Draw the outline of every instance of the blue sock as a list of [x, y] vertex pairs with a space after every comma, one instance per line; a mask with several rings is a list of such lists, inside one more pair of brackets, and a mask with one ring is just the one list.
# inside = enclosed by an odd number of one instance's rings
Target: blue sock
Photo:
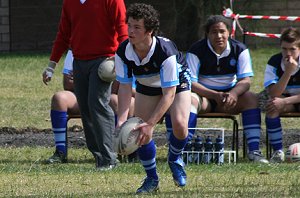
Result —
[[182, 140], [177, 139], [174, 135], [175, 134], [171, 134], [170, 138], [168, 158], [168, 161], [175, 161], [177, 160], [179, 156], [181, 156], [183, 150], [187, 142], [188, 138], [188, 137]]
[[139, 158], [146, 172], [147, 176], [156, 180], [158, 180], [158, 177], [156, 169], [156, 162], [155, 158], [156, 156], [156, 151], [155, 144], [153, 140], [152, 140], [146, 145], [144, 145], [139, 148], [138, 151]]
[[282, 150], [283, 146], [282, 139], [282, 130], [280, 118], [281, 117], [271, 118], [266, 117], [266, 125], [268, 136], [269, 141], [272, 146], [274, 151], [281, 150]]
[[255, 108], [257, 109], [252, 109], [243, 111], [242, 114], [242, 119], [244, 131], [245, 136], [247, 141], [249, 152], [256, 150], [259, 150], [259, 146], [261, 129], [261, 113], [259, 108]]
[[[190, 112], [189, 120], [188, 124], [188, 128], [196, 128], [197, 122], [197, 114], [195, 113]], [[188, 140], [192, 140], [193, 137], [195, 132], [195, 129], [189, 129], [188, 132], [189, 132], [188, 135]]]
[[170, 115], [168, 114], [166, 114], [165, 117], [165, 123], [167, 132], [166, 137], [167, 135], [167, 139], [169, 142], [170, 136], [173, 132], [172, 124]]
[[55, 145], [57, 150], [61, 151], [65, 154], [67, 154], [67, 144], [66, 140], [67, 130], [67, 112], [63, 112], [54, 110], [51, 110], [50, 115], [51, 116], [52, 128], [54, 135]]

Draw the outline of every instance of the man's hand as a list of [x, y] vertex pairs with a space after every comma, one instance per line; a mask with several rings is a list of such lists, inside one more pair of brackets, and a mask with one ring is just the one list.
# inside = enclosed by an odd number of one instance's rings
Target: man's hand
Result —
[[56, 62], [52, 61], [50, 61], [47, 68], [46, 67], [42, 75], [44, 84], [48, 85], [48, 82], [50, 82], [52, 77], [53, 76], [56, 65]]

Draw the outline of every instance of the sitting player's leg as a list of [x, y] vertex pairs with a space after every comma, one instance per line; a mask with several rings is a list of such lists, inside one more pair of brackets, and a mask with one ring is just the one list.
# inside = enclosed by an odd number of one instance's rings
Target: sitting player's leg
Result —
[[259, 148], [261, 129], [261, 112], [259, 108], [258, 107], [258, 100], [257, 96], [253, 93], [248, 91], [243, 94], [244, 95], [239, 96], [238, 101], [236, 107], [231, 113], [236, 113], [241, 112], [242, 114], [242, 120], [243, 124], [244, 134], [245, 135], [248, 147], [248, 157], [251, 161], [263, 163], [268, 163], [268, 159], [267, 161], [262, 155]]
[[56, 150], [53, 156], [48, 159], [49, 164], [50, 163], [62, 163], [67, 162], [67, 126], [68, 114], [72, 114], [76, 115], [80, 114], [76, 98], [74, 94], [72, 92], [68, 91], [60, 91], [55, 94], [52, 98], [51, 105], [51, 117], [52, 127], [54, 135]]
[[282, 140], [282, 130], [280, 118], [279, 114], [285, 112], [295, 112], [296, 110], [295, 106], [293, 105], [286, 105], [285, 104], [284, 109], [277, 109], [277, 107], [275, 111], [274, 104], [274, 100], [269, 100], [266, 106], [266, 115], [265, 122], [268, 135], [269, 142], [271, 145], [273, 149], [273, 153], [270, 162], [275, 163], [279, 163], [284, 161], [283, 143]]
[[191, 101], [191, 96], [190, 91], [183, 91], [176, 94], [174, 101], [170, 108], [170, 112], [173, 129], [173, 133], [171, 133], [169, 141], [169, 146], [168, 161], [172, 174], [174, 181], [176, 185], [182, 187], [186, 185], [186, 174], [184, 168], [184, 163], [181, 157], [181, 154], [187, 142], [188, 138], [188, 123], [190, 111]]
[[195, 131], [194, 127], [195, 129], [197, 125], [197, 115], [199, 111], [199, 109], [201, 109], [202, 102], [202, 98], [195, 93], [191, 93], [191, 105], [189, 119], [188, 124], [188, 128], [192, 128], [192, 129], [187, 130], [189, 131], [188, 136], [188, 141], [191, 141], [194, 135]]
[[[196, 128], [197, 124], [197, 116], [198, 114], [210, 112], [211, 108], [211, 106], [207, 98], [199, 96], [198, 94], [192, 92], [191, 95], [191, 103], [189, 119], [188, 124], [188, 128]], [[192, 140], [193, 136], [194, 136], [195, 130], [193, 129], [189, 129], [188, 140]]]
[[[202, 100], [200, 96], [199, 96], [195, 93], [191, 93], [191, 105], [189, 118], [188, 123], [188, 139], [184, 149], [186, 151], [191, 151], [192, 144], [192, 140], [195, 132], [195, 129], [197, 125], [197, 117], [198, 109], [202, 108], [201, 107], [201, 102]], [[184, 163], [192, 163], [193, 159], [192, 160], [192, 155], [185, 154], [184, 153], [183, 158]], [[167, 135], [169, 141], [169, 139], [171, 132], [173, 133], [172, 125], [169, 129], [167, 126]], [[166, 117], [166, 125], [167, 125], [167, 121], [168, 119], [171, 124], [171, 121], [170, 114], [167, 114]]]
[[[157, 174], [156, 159], [156, 149], [154, 141], [153, 141], [151, 137], [150, 143], [149, 141], [147, 144], [143, 145], [137, 150], [140, 161], [143, 166], [147, 176], [144, 181], [141, 187], [137, 189], [136, 194], [153, 192], [158, 190], [159, 179]], [[162, 97], [160, 96], [149, 96], [138, 93], [136, 93], [135, 106], [135, 116], [142, 118], [144, 120], [148, 120], [160, 99]]]

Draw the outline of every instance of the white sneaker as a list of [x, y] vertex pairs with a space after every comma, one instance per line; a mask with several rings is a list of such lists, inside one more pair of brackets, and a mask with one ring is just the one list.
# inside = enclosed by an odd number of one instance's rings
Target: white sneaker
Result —
[[271, 163], [280, 163], [284, 162], [285, 156], [284, 152], [282, 150], [279, 150], [275, 151], [272, 155], [272, 156], [270, 160]]
[[259, 151], [255, 150], [257, 151], [252, 151], [248, 153], [248, 156], [249, 160], [254, 162], [268, 164], [269, 162], [268, 160], [264, 158], [260, 151]]

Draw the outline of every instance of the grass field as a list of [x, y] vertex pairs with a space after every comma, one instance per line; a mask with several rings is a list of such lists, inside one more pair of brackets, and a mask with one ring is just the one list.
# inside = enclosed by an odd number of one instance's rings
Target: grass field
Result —
[[[0, 78], [0, 86], [1, 90], [0, 95], [0, 127], [12, 127], [19, 128], [32, 127], [40, 129], [51, 128], [49, 111], [51, 96], [57, 91], [62, 89], [62, 77], [61, 73], [63, 60], [60, 62], [56, 70], [53, 78], [50, 84], [46, 87], [42, 82], [42, 77], [41, 75], [48, 62], [49, 54], [40, 54], [29, 53], [25, 54], [0, 54], [0, 63], [1, 67]], [[263, 78], [265, 66], [270, 56], [279, 51], [276, 49], [259, 49], [257, 50], [251, 50], [252, 59], [255, 75], [252, 79], [252, 83], [251, 90], [255, 92], [260, 92], [263, 88]], [[214, 122], [217, 126], [224, 127], [231, 130], [231, 122], [217, 119]], [[296, 119], [285, 119], [283, 124], [286, 128], [297, 126], [298, 120]], [[211, 127], [212, 124], [211, 119], [204, 119], [199, 122], [200, 127]], [[159, 126], [157, 130], [164, 131], [164, 126]], [[263, 123], [262, 127], [264, 127], [264, 121]]]
[[[60, 165], [47, 165], [42, 162], [53, 153], [53, 148], [35, 147], [24, 147], [20, 148], [8, 147], [0, 147], [0, 197], [135, 197], [134, 192], [139, 186], [145, 174], [139, 163], [123, 163], [111, 172], [98, 172], [94, 167], [94, 161], [92, 155], [85, 149], [77, 149], [73, 148], [69, 150], [69, 163]], [[211, 165], [187, 165], [188, 185], [183, 189], [175, 188], [172, 179], [166, 160], [167, 149], [159, 146], [157, 162], [160, 179], [160, 192], [151, 196], [156, 197], [300, 197], [299, 187], [300, 181], [300, 164], [261, 165], [250, 163], [246, 160], [241, 160], [235, 165], [224, 164], [223, 166]], [[62, 79], [60, 72], [62, 68], [61, 63], [57, 69], [51, 84], [46, 87], [42, 82], [41, 74], [48, 61], [49, 54], [0, 54], [0, 63], [1, 67], [0, 78], [0, 127], [14, 127], [18, 128], [33, 127], [40, 129], [50, 128], [49, 115], [50, 97], [57, 91], [62, 89], [61, 83]], [[264, 68], [269, 57], [278, 50], [272, 49], [260, 49], [251, 52], [253, 59], [253, 65], [255, 73], [251, 90], [258, 93], [262, 88]], [[299, 126], [297, 119], [284, 119], [284, 127], [291, 127], [295, 128]], [[231, 123], [218, 120], [213, 122], [214, 126], [231, 128]], [[212, 120], [201, 120], [201, 127], [212, 126]], [[158, 126], [159, 131], [165, 131], [164, 126]]]
[[[59, 165], [47, 165], [43, 164], [43, 159], [46, 159], [51, 153], [50, 149], [44, 148], [34, 148], [25, 147], [21, 148], [0, 148], [0, 197], [134, 197], [134, 193], [144, 176], [144, 172], [139, 163], [122, 163], [115, 170], [108, 172], [99, 172], [95, 170], [93, 160], [89, 152], [85, 149], [70, 149], [69, 155], [70, 163]], [[299, 164], [261, 165], [244, 162], [240, 162], [235, 165], [230, 165], [226, 164], [222, 166], [214, 165], [190, 165], [186, 167], [188, 178], [188, 184], [185, 189], [180, 189], [174, 186], [171, 174], [166, 161], [166, 148], [160, 147], [158, 150], [158, 170], [160, 178], [160, 191], [153, 197], [299, 197], [300, 169]], [[138, 196], [141, 197], [151, 197], [149, 196]]]

